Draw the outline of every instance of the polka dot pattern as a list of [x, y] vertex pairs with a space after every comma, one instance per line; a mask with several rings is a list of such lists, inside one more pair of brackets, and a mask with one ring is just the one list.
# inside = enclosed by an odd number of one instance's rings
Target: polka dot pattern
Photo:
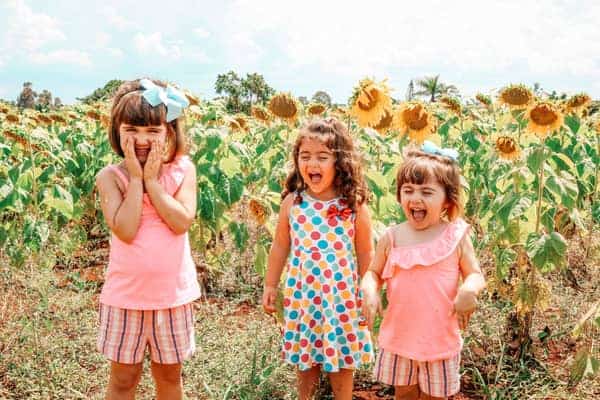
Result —
[[367, 327], [359, 324], [360, 304], [357, 270], [354, 254], [354, 214], [345, 220], [340, 217], [327, 218], [327, 209], [333, 204], [342, 208], [346, 206], [338, 199], [320, 201], [303, 192], [301, 204], [291, 206], [290, 219], [292, 251], [288, 265], [284, 291], [284, 321], [282, 354], [285, 361], [298, 366], [300, 370], [307, 370], [318, 363], [327, 372], [336, 372], [343, 368], [354, 369], [373, 360], [371, 340]]

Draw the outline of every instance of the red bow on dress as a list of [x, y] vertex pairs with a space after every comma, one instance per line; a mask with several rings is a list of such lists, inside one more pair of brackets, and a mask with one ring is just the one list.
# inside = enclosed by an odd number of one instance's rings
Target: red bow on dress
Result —
[[352, 213], [352, 209], [348, 207], [340, 209], [335, 205], [331, 205], [328, 209], [327, 214], [327, 218], [332, 218], [338, 216], [342, 219], [344, 220], [348, 219], [351, 215]]

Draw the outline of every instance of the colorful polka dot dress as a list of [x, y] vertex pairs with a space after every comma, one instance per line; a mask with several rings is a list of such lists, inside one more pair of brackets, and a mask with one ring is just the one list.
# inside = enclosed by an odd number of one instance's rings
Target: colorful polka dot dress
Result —
[[291, 250], [285, 282], [284, 297], [283, 356], [285, 361], [305, 370], [319, 364], [325, 372], [337, 372], [341, 369], [356, 369], [360, 364], [372, 362], [372, 347], [370, 335], [366, 324], [361, 324], [358, 273], [354, 255], [354, 215], [342, 199], [337, 198], [327, 201], [320, 201], [303, 192], [301, 203], [293, 205], [290, 211]]

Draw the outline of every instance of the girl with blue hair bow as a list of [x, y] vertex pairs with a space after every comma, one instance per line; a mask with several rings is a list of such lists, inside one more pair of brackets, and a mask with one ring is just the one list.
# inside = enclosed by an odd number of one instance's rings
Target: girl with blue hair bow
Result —
[[192, 224], [196, 211], [196, 176], [195, 167], [186, 155], [185, 142], [182, 129], [181, 112], [188, 104], [186, 96], [176, 89], [159, 81], [143, 79], [123, 83], [117, 92], [112, 105], [108, 137], [113, 150], [124, 159], [120, 163], [109, 165], [100, 171], [96, 181], [105, 220], [111, 231], [109, 262], [104, 285], [100, 297], [97, 348], [112, 363], [106, 399], [133, 399], [142, 371], [146, 348], [150, 349], [152, 375], [156, 384], [157, 399], [181, 399], [183, 395], [181, 371], [183, 361], [191, 357], [195, 350], [194, 321], [192, 302], [201, 295], [192, 258], [187, 231]]

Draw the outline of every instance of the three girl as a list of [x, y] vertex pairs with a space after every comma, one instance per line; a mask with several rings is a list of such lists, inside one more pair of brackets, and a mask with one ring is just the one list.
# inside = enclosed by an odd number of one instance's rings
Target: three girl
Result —
[[182, 399], [181, 362], [193, 355], [195, 347], [192, 301], [199, 297], [200, 293], [187, 233], [196, 213], [196, 179], [195, 168], [185, 153], [185, 141], [179, 116], [182, 108], [187, 106], [187, 100], [179, 91], [161, 82], [144, 79], [124, 83], [117, 92], [111, 109], [109, 139], [113, 150], [124, 159], [121, 163], [107, 166], [98, 174], [96, 183], [100, 194], [102, 212], [111, 231], [109, 264], [100, 299], [100, 323], [97, 348], [112, 362], [106, 399], [133, 399], [141, 375], [146, 348], [150, 349], [152, 375], [156, 384], [157, 399]]

